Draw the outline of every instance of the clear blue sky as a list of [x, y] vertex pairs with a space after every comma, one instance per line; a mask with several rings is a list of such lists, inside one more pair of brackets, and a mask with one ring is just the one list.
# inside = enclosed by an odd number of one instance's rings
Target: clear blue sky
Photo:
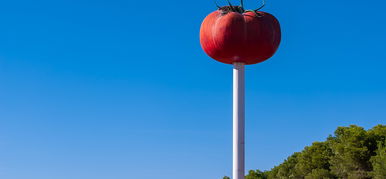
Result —
[[[204, 17], [216, 8], [211, 0], [171, 1], [77, 0], [14, 0], [0, 2], [0, 178], [11, 179], [216, 179], [231, 174], [232, 102], [232, 67], [215, 61], [205, 55], [199, 44], [199, 27]], [[369, 128], [377, 124], [386, 124], [386, 23], [385, 2], [380, 0], [313, 1], [307, 0], [267, 0], [267, 5], [263, 10], [273, 14], [281, 21], [283, 38], [277, 54], [271, 59], [263, 63], [247, 67], [246, 92], [246, 143], [246, 169], [268, 169], [280, 163], [289, 155], [316, 141], [323, 140], [339, 126], [354, 124]], [[245, 0], [248, 8], [258, 7], [261, 2]]]

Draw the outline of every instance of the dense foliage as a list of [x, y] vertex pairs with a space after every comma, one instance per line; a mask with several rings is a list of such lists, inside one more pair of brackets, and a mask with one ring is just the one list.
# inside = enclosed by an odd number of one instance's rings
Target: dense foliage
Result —
[[[325, 142], [316, 142], [309, 146], [305, 147], [303, 151], [297, 152], [290, 156], [281, 164], [268, 171], [263, 172], [258, 170], [254, 171], [251, 169], [245, 179], [341, 179], [386, 179], [386, 125], [378, 125], [366, 131], [361, 127], [353, 125], [347, 127], [338, 127], [333, 136], [329, 136]], [[224, 177], [224, 179], [229, 179], [229, 177]]]

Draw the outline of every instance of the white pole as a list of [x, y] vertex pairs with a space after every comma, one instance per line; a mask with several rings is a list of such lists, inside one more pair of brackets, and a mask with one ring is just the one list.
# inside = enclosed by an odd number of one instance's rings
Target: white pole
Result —
[[244, 94], [245, 92], [244, 63], [236, 62], [233, 68], [233, 179], [244, 179], [245, 165], [245, 140], [244, 142], [245, 136], [245, 121], [244, 123], [245, 117], [244, 113], [245, 111], [245, 99]]

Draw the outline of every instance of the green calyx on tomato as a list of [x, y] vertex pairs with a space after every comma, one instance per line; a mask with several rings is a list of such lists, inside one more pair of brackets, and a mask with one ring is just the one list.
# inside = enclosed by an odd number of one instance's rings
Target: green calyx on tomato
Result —
[[254, 10], [246, 10], [244, 9], [244, 5], [243, 0], [240, 0], [240, 6], [234, 6], [229, 2], [231, 1], [227, 0], [229, 6], [225, 6], [221, 7], [218, 5], [216, 1], [215, 2], [216, 5], [218, 9], [219, 10], [221, 11], [223, 15], [227, 14], [231, 12], [236, 12], [241, 14], [247, 12], [254, 12], [258, 17], [262, 16], [257, 12], [265, 6], [265, 0], [262, 0], [262, 6]]

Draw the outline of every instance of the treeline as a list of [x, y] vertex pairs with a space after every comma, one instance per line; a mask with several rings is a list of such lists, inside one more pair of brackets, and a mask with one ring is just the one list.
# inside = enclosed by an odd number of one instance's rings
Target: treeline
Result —
[[[251, 170], [245, 179], [386, 179], [386, 125], [378, 125], [366, 131], [364, 128], [353, 125], [349, 127], [338, 127], [333, 136], [329, 136], [325, 142], [316, 142], [309, 146], [305, 147], [303, 151], [295, 153], [289, 157], [281, 164], [275, 167], [269, 171]], [[222, 179], [229, 179], [229, 177], [225, 177]]]

